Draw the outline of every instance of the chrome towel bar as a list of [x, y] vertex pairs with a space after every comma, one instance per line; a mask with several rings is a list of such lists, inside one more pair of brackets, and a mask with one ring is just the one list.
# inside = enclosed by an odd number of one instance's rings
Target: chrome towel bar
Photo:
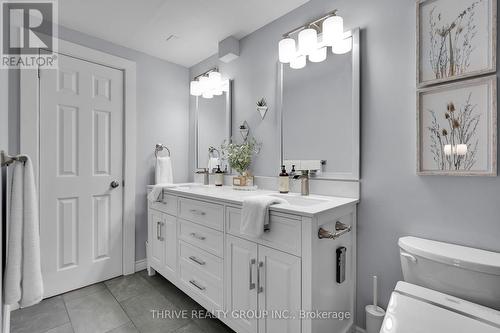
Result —
[[10, 156], [6, 153], [3, 151], [1, 151], [0, 154], [0, 165], [1, 167], [8, 166], [14, 162], [15, 161], [26, 162], [26, 160], [27, 160], [25, 156]]
[[318, 233], [318, 238], [321, 239], [336, 239], [352, 230], [352, 227], [345, 224], [339, 221], [337, 221], [335, 225], [335, 232], [331, 232], [321, 227], [319, 228]]

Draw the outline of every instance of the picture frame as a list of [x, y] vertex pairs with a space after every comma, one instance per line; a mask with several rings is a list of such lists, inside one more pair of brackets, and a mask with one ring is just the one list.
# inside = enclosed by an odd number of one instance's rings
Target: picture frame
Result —
[[487, 76], [417, 90], [417, 175], [476, 176], [497, 176], [497, 80], [496, 75]]
[[496, 72], [497, 42], [497, 0], [416, 0], [416, 69], [417, 87], [420, 88], [432, 85]]

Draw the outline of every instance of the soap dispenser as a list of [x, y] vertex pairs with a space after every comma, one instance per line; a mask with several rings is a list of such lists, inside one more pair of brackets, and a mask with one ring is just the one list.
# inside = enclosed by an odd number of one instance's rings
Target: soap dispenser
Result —
[[217, 169], [215, 172], [215, 186], [223, 186], [224, 180], [224, 172], [220, 169], [220, 165], [217, 165]]
[[289, 191], [289, 175], [286, 171], [285, 165], [282, 165], [281, 173], [279, 175], [279, 192], [282, 193], [288, 193]]

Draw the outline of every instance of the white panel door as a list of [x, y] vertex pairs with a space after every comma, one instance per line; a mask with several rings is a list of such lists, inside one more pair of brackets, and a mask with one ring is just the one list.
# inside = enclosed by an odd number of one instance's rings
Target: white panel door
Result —
[[[237, 313], [249, 311], [257, 311], [257, 244], [235, 237], [227, 235], [226, 246], [226, 257], [225, 255], [227, 273], [226, 300], [226, 309], [230, 315], [234, 311]], [[238, 332], [253, 333], [257, 333], [258, 325], [257, 319], [238, 318], [228, 317], [238, 329], [239, 328]]]
[[[259, 254], [259, 292], [258, 297], [259, 311], [263, 312], [266, 311], [269, 315], [264, 318], [259, 320], [259, 333], [300, 333], [301, 329], [301, 322], [298, 318], [299, 312], [301, 308], [301, 259], [297, 257], [263, 246], [259, 246], [258, 250]], [[276, 314], [271, 315], [272, 311]]]
[[123, 73], [119, 70], [59, 54], [59, 70], [42, 70], [40, 74], [40, 226], [42, 271], [46, 297], [58, 294], [117, 276], [122, 274], [122, 223], [123, 123]]

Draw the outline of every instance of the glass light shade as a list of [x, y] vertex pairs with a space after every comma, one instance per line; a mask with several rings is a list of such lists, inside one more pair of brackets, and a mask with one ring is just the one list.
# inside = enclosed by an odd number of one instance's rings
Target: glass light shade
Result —
[[290, 61], [290, 68], [295, 69], [300, 69], [305, 67], [306, 65], [306, 56], [304, 55], [301, 55], [297, 56]]
[[344, 29], [343, 24], [343, 18], [339, 16], [333, 16], [324, 20], [322, 26], [323, 43], [328, 46], [333, 46], [337, 42], [343, 38]]
[[202, 93], [208, 90], [209, 90], [210, 86], [208, 77], [207, 76], [203, 76], [199, 78], [199, 81], [200, 89]]
[[194, 96], [200, 96], [202, 94], [200, 84], [198, 81], [191, 81], [190, 84], [190, 94]]
[[298, 37], [299, 49], [299, 53], [302, 55], [308, 55], [315, 51], [317, 49], [318, 39], [317, 32], [316, 30], [311, 28], [307, 28], [299, 32]]
[[296, 50], [296, 43], [294, 39], [290, 38], [283, 38], [279, 43], [279, 61], [282, 63], [289, 63], [294, 56], [295, 56]]
[[222, 77], [220, 73], [218, 72], [211, 72], [208, 74], [208, 78], [211, 82], [211, 84], [215, 86], [216, 85], [220, 84]]
[[465, 156], [467, 153], [468, 148], [466, 144], [458, 144], [456, 147], [456, 151], [457, 155], [461, 156]]
[[334, 45], [332, 45], [332, 52], [335, 54], [344, 54], [350, 52], [352, 49], [352, 37], [351, 37], [336, 41]]
[[312, 62], [321, 62], [325, 60], [327, 56], [327, 49], [326, 47], [322, 47], [317, 49], [309, 55], [309, 60]]
[[446, 144], [445, 146], [444, 144], [444, 154], [448, 156], [452, 155], [452, 146], [450, 144]]
[[205, 98], [209, 99], [213, 97], [213, 95], [212, 91], [206, 91], [202, 93], [202, 97]]

